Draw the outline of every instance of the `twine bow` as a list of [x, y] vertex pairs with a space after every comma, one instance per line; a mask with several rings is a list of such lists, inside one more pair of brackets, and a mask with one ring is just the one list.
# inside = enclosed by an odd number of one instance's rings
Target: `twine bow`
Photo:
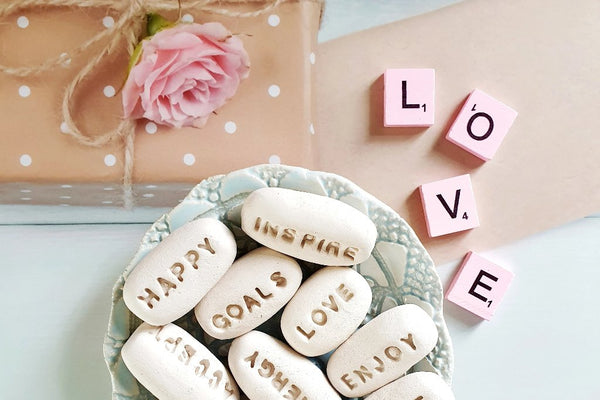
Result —
[[[81, 132], [71, 114], [74, 94], [80, 85], [100, 63], [103, 58], [110, 54], [125, 40], [128, 53], [132, 54], [142, 31], [147, 13], [179, 10], [179, 3], [174, 0], [14, 0], [14, 1], [0, 5], [0, 19], [22, 10], [34, 7], [65, 7], [92, 8], [105, 8], [113, 11], [120, 16], [113, 26], [95, 35], [71, 51], [48, 59], [36, 66], [18, 67], [11, 67], [0, 64], [0, 72], [17, 77], [26, 77], [47, 72], [59, 66], [64, 66], [66, 62], [84, 52], [97, 43], [108, 39], [106, 45], [86, 63], [67, 86], [62, 101], [62, 114], [70, 135], [83, 145], [94, 147], [101, 147], [114, 140], [120, 140], [124, 149], [124, 167], [123, 178], [125, 207], [131, 208], [133, 204], [132, 179], [134, 160], [134, 137], [136, 121], [128, 119], [123, 119], [114, 130], [92, 137]], [[244, 18], [259, 16], [277, 7], [282, 3], [295, 0], [196, 0], [182, 2], [181, 9], [194, 9], [205, 13]], [[244, 5], [246, 4], [257, 4], [261, 6], [257, 10], [245, 12], [226, 9], [222, 5]], [[311, 0], [319, 3], [323, 0]]]

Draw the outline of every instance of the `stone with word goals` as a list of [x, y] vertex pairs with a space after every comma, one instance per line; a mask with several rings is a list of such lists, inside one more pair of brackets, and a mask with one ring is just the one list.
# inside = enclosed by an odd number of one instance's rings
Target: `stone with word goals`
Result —
[[302, 272], [298, 263], [292, 258], [265, 247], [261, 247], [236, 260], [227, 272], [208, 293], [204, 296], [195, 309], [196, 319], [207, 334], [218, 339], [230, 339], [241, 335], [257, 327], [277, 313], [294, 295], [302, 280]]

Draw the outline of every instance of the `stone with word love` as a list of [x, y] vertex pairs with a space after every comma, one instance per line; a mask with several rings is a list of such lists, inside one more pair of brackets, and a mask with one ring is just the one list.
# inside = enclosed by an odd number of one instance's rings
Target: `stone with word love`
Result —
[[455, 400], [455, 396], [449, 386], [437, 374], [430, 372], [416, 372], [407, 375], [379, 389], [367, 397], [366, 400]]
[[351, 206], [340, 201], [324, 196], [281, 188], [261, 188], [251, 193], [244, 202], [241, 213], [242, 230], [253, 239], [266, 246], [296, 258], [318, 264], [338, 266], [359, 264], [368, 258], [375, 244], [377, 237], [377, 228], [367, 216]]
[[265, 247], [252, 251], [234, 262], [228, 271], [214, 287], [209, 291], [195, 308], [196, 318], [205, 332], [217, 339], [230, 339], [241, 335], [252, 330], [270, 318], [290, 300], [300, 285], [302, 278], [302, 271], [298, 263], [292, 258]]
[[139, 262], [126, 280], [123, 289], [123, 298], [128, 308], [143, 321], [153, 325], [164, 325], [181, 317], [191, 310], [225, 273], [233, 263], [237, 250], [234, 236], [224, 224], [216, 219], [200, 218], [186, 224], [173, 232]]
[[326, 353], [336, 348], [356, 330], [364, 319], [371, 305], [372, 295], [368, 282], [357, 271], [344, 267], [326, 267], [317, 271], [303, 284], [284, 310], [281, 320], [281, 328], [286, 341], [298, 352], [307, 356], [318, 356]]
[[173, 324], [156, 327], [143, 322], [124, 345], [121, 352], [123, 361], [129, 370], [141, 384], [160, 400], [194, 400], [202, 398], [214, 400], [239, 400], [239, 392], [236, 384], [230, 374], [219, 360], [204, 346], [185, 330]]
[[358, 397], [366, 395], [400, 377], [410, 368], [426, 356], [436, 345], [438, 338], [438, 332], [434, 322], [428, 314], [417, 305], [407, 304], [392, 308], [382, 313], [358, 330], [331, 355], [327, 367], [327, 375], [332, 385], [343, 395], [349, 397]]
[[331, 400], [340, 400], [340, 396], [334, 390], [321, 370], [309, 360], [278, 340], [264, 333], [257, 331], [251, 331], [233, 341], [230, 348], [228, 358], [229, 367], [238, 384], [250, 400], [277, 400], [286, 399], [299, 400], [308, 399]]

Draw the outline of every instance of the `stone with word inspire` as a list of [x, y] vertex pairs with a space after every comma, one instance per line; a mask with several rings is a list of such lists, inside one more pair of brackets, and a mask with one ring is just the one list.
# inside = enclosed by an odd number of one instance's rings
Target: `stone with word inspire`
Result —
[[327, 367], [327, 375], [332, 385], [343, 395], [351, 398], [363, 396], [370, 393], [403, 375], [410, 368], [426, 356], [436, 345], [438, 338], [438, 332], [434, 322], [424, 310], [414, 304], [408, 304], [395, 307], [382, 313], [358, 330], [331, 355]]
[[195, 308], [196, 318], [205, 332], [211, 336], [220, 339], [230, 339], [241, 335], [255, 328], [277, 313], [292, 297], [300, 285], [302, 278], [302, 271], [298, 263], [292, 258], [265, 247], [252, 251], [234, 262], [228, 271], [214, 287], [209, 291]]
[[368, 283], [357, 271], [344, 267], [325, 267], [313, 274], [300, 288], [286, 307], [281, 317], [281, 328], [286, 341], [298, 352], [306, 356], [316, 356], [324, 354], [336, 348], [352, 334], [360, 325], [369, 309], [373, 297]]
[[455, 400], [455, 396], [450, 388], [437, 374], [430, 372], [415, 372], [407, 375], [379, 389], [367, 397], [366, 400]]
[[368, 217], [352, 207], [338, 200], [314, 194], [279, 188], [262, 188], [251, 193], [245, 201], [241, 212], [242, 218], [242, 229], [253, 239], [266, 246], [293, 257], [319, 264], [337, 266], [352, 265], [360, 263], [368, 258], [374, 246], [377, 236], [376, 227]]
[[179, 318], [191, 310], [225, 273], [233, 263], [237, 252], [235, 238], [229, 229], [221, 222], [215, 219], [202, 218], [187, 223], [169, 235], [139, 262], [127, 278], [123, 290], [123, 298], [128, 308], [141, 319], [153, 325], [164, 325]]
[[233, 340], [230, 348], [228, 358], [229, 367], [238, 384], [250, 400], [277, 400], [286, 399], [299, 400], [308, 399], [331, 400], [340, 400], [340, 396], [334, 390], [321, 370], [309, 360], [297, 353], [288, 346], [266, 334], [258, 331], [252, 331]]
[[203, 398], [218, 400], [239, 400], [239, 394], [237, 386], [231, 375], [217, 358], [205, 347], [183, 329], [173, 324], [157, 327], [143, 323], [131, 336], [124, 345], [121, 352], [122, 359], [129, 370], [141, 384], [160, 400], [194, 400]]

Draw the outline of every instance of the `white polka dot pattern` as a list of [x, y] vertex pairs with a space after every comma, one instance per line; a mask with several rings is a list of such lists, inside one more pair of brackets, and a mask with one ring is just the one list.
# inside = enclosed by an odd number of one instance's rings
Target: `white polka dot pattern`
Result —
[[21, 155], [19, 160], [21, 165], [25, 167], [27, 167], [31, 165], [32, 163], [32, 159], [30, 155], [28, 154], [24, 154], [22, 155]]
[[115, 88], [113, 86], [109, 85], [108, 85], [104, 87], [103, 91], [104, 95], [108, 98], [115, 96], [116, 92]]
[[113, 17], [109, 16], [105, 16], [102, 20], [102, 23], [104, 27], [109, 28], [113, 27], [115, 22]]
[[28, 27], [29, 25], [29, 19], [25, 16], [19, 16], [17, 19], [17, 26], [20, 28], [24, 29]]
[[280, 87], [277, 85], [271, 85], [270, 87], [269, 85], [268, 91], [269, 95], [274, 98], [278, 97], [280, 94]]
[[277, 155], [271, 155], [269, 158], [269, 163], [272, 164], [280, 164], [281, 162], [281, 160], [279, 156]]
[[273, 27], [275, 27], [279, 25], [280, 23], [280, 18], [278, 15], [274, 14], [268, 16], [268, 24]]
[[194, 155], [190, 153], [188, 153], [184, 155], [183, 160], [184, 164], [190, 166], [194, 164], [196, 160]]
[[111, 167], [115, 165], [116, 163], [116, 157], [112, 154], [107, 154], [104, 158], [104, 162], [106, 166]]
[[25, 98], [30, 96], [31, 95], [31, 91], [30, 87], [26, 85], [23, 85], [19, 87], [18, 92], [21, 97]]
[[309, 62], [313, 65], [315, 64], [316, 60], [316, 56], [314, 52], [311, 52], [309, 56]]
[[189, 14], [185, 14], [181, 17], [181, 21], [183, 22], [190, 23], [194, 22], [194, 18], [191, 14], [187, 13]]
[[156, 133], [158, 128], [156, 124], [153, 122], [148, 122], [145, 126], [145, 130], [148, 134], [152, 134]]
[[237, 127], [236, 123], [232, 121], [229, 121], [225, 123], [224, 128], [226, 132], [226, 133], [231, 134], [235, 133], [237, 129]]

